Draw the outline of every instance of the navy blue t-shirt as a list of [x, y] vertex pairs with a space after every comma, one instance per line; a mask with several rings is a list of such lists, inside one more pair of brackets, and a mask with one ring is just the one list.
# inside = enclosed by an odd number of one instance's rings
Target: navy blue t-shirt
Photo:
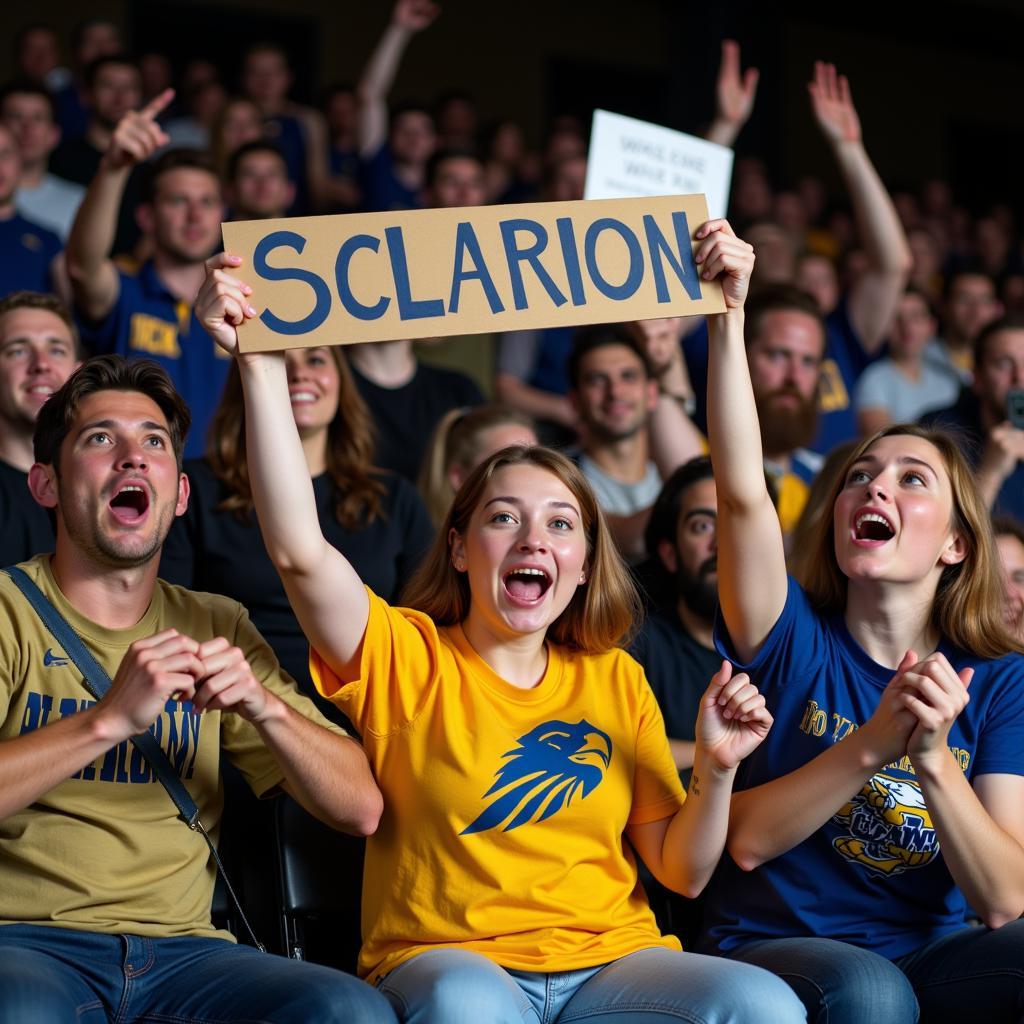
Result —
[[62, 248], [61, 241], [55, 233], [30, 221], [18, 213], [4, 220], [0, 220], [0, 298], [16, 290], [27, 290], [46, 293], [53, 290], [51, 264]]
[[421, 208], [422, 204], [419, 191], [407, 187], [397, 176], [393, 159], [389, 145], [385, 143], [372, 157], [364, 159], [360, 169], [360, 183], [362, 188], [364, 209], [369, 212], [385, 211]]
[[[910, 762], [906, 757], [875, 774], [835, 815], [804, 842], [750, 872], [743, 872], [725, 854], [706, 893], [704, 948], [725, 952], [757, 939], [816, 936], [843, 941], [895, 959], [965, 926], [965, 901], [941, 857], [937, 835]], [[751, 788], [796, 770], [868, 720], [895, 671], [875, 663], [851, 637], [841, 617], [826, 618], [813, 609], [801, 588], [791, 579], [785, 609], [750, 665], [743, 667], [762, 691], [775, 721], [767, 738], [741, 766], [735, 789]], [[944, 643], [939, 646], [956, 670], [974, 667], [970, 701], [949, 732], [949, 746], [971, 783], [979, 775], [998, 773], [1024, 775], [1024, 657], [1014, 654], [995, 660], [979, 659]], [[726, 630], [720, 618], [716, 625], [716, 643], [724, 656], [734, 657]]]

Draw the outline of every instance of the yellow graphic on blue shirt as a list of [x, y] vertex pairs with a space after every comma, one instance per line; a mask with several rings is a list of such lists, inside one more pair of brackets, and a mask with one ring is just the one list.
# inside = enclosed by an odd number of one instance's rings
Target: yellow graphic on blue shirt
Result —
[[840, 809], [832, 820], [850, 833], [833, 839], [833, 847], [845, 858], [866, 868], [869, 872], [883, 876], [895, 876], [913, 868], [923, 867], [932, 861], [939, 852], [939, 842], [919, 785], [913, 781], [882, 772], [872, 777], [855, 797]]
[[834, 360], [826, 358], [821, 362], [819, 370], [819, 412], [826, 413], [844, 410], [850, 406], [850, 398], [840, 368]]
[[144, 313], [134, 313], [130, 320], [129, 347], [134, 350], [144, 352], [150, 355], [176, 359], [182, 355], [178, 340], [178, 325]]
[[584, 799], [601, 783], [611, 762], [612, 744], [610, 736], [584, 719], [574, 724], [553, 720], [542, 724], [517, 739], [519, 746], [502, 754], [508, 760], [497, 770], [495, 781], [483, 796], [495, 798], [473, 822], [462, 831], [461, 835], [476, 834], [504, 824], [502, 830], [506, 832], [532, 821], [544, 821], [568, 805], [579, 792]]

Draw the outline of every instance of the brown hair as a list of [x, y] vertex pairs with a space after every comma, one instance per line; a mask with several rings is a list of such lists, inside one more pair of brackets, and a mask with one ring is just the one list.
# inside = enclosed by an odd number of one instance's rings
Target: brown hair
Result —
[[499, 426], [514, 424], [535, 431], [533, 419], [518, 410], [495, 402], [471, 408], [463, 407], [453, 409], [444, 415], [436, 427], [421, 468], [418, 485], [432, 522], [438, 527], [447, 513], [455, 493], [448, 475], [448, 468], [456, 464], [468, 472], [479, 461], [481, 450], [480, 440], [484, 432]]
[[642, 617], [642, 607], [637, 590], [617, 550], [591, 488], [577, 466], [564, 455], [542, 446], [511, 446], [497, 452], [472, 471], [456, 495], [428, 555], [403, 592], [402, 602], [429, 615], [440, 626], [455, 625], [466, 617], [472, 599], [466, 574], [458, 572], [452, 563], [450, 537], [452, 531], [463, 536], [493, 474], [509, 465], [530, 465], [548, 471], [564, 483], [578, 501], [587, 543], [588, 581], [578, 587], [565, 610], [549, 627], [548, 638], [562, 646], [589, 654], [602, 653], [625, 642]]
[[77, 326], [66, 303], [56, 295], [26, 290], [20, 290], [9, 293], [0, 300], [0, 318], [9, 313], [22, 308], [43, 310], [54, 314], [67, 326], [73, 340], [76, 359], [81, 359], [84, 354]]
[[[944, 568], [932, 603], [932, 627], [953, 644], [977, 657], [996, 658], [1012, 651], [1024, 653], [1024, 646], [1008, 631], [1003, 618], [1004, 596], [989, 515], [979, 495], [971, 470], [961, 453], [956, 439], [949, 432], [928, 430], [915, 424], [890, 426], [857, 444], [837, 474], [823, 502], [823, 509], [833, 509], [851, 468], [881, 437], [907, 435], [932, 443], [942, 458], [950, 481], [953, 503], [951, 526], [965, 542], [967, 556], [959, 563]], [[848, 582], [836, 559], [832, 515], [822, 514], [808, 538], [808, 553], [798, 577], [812, 603], [825, 613], [841, 613], [845, 608]]]
[[[339, 406], [327, 430], [326, 470], [335, 485], [335, 516], [345, 529], [352, 530], [365, 526], [384, 514], [382, 498], [386, 491], [384, 484], [373, 476], [372, 456], [375, 444], [372, 422], [367, 407], [356, 389], [346, 362], [337, 346], [328, 349], [339, 374]], [[240, 377], [237, 367], [233, 362], [228, 374], [221, 400], [211, 420], [207, 436], [207, 459], [215, 475], [231, 492], [218, 507], [222, 510], [235, 512], [243, 520], [254, 506], [246, 453], [245, 411]]]
[[60, 450], [82, 401], [93, 393], [109, 390], [138, 392], [149, 398], [160, 408], [166, 419], [172, 447], [180, 472], [185, 440], [191, 421], [190, 411], [163, 368], [151, 360], [127, 360], [118, 355], [108, 354], [89, 359], [71, 375], [63, 385], [49, 397], [40, 409], [33, 438], [35, 462], [45, 465], [52, 465], [58, 474]]

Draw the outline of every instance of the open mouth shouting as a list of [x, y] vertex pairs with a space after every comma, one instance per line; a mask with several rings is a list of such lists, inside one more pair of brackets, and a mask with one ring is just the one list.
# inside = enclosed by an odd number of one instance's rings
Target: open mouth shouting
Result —
[[880, 546], [892, 539], [895, 533], [892, 523], [884, 514], [874, 509], [860, 509], [855, 514], [853, 520], [853, 539], [859, 546], [872, 547]]
[[145, 517], [150, 505], [150, 497], [148, 489], [141, 484], [127, 483], [120, 486], [109, 503], [109, 508], [116, 521], [123, 525], [135, 525], [141, 522]]
[[517, 567], [508, 571], [502, 578], [504, 590], [512, 603], [520, 607], [533, 607], [541, 601], [552, 585], [552, 580], [546, 570], [536, 567]]

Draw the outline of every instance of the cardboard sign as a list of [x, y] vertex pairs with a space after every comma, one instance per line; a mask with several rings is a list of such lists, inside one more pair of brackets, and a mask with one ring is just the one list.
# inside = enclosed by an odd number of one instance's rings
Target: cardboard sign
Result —
[[720, 284], [701, 280], [693, 261], [693, 233], [707, 218], [704, 196], [675, 196], [655, 199], [553, 203], [296, 218], [222, 224], [225, 250], [245, 260], [235, 273], [254, 288], [250, 301], [259, 314], [238, 332], [242, 352], [363, 342], [496, 332], [722, 312], [724, 307]]
[[734, 152], [729, 148], [668, 128], [598, 109], [594, 113], [584, 195], [586, 199], [603, 199], [695, 193], [705, 193], [710, 217], [719, 218], [726, 216]]

